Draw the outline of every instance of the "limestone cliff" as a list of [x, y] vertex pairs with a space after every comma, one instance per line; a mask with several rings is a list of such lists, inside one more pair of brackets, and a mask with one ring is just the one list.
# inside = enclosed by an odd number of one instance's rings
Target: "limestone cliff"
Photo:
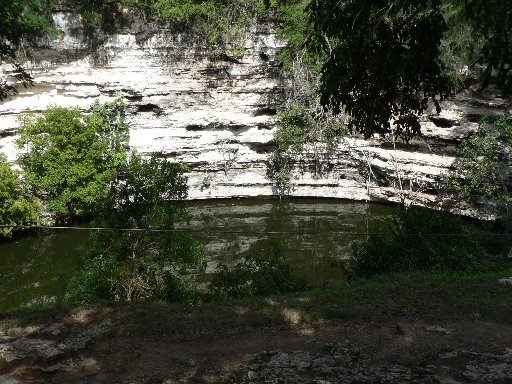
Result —
[[[69, 10], [60, 10], [53, 14], [58, 33], [55, 37], [40, 39], [35, 45], [20, 51], [21, 59], [34, 78], [35, 85], [28, 89], [21, 88], [18, 96], [0, 104], [0, 146], [12, 161], [16, 155], [14, 145], [18, 125], [16, 119], [25, 110], [40, 111], [50, 105], [77, 106], [86, 110], [96, 100], [105, 101], [124, 96], [127, 106], [127, 117], [131, 127], [130, 145], [142, 153], [161, 151], [171, 160], [189, 163], [189, 197], [193, 199], [249, 196], [276, 195], [274, 184], [267, 176], [267, 159], [273, 148], [272, 137], [276, 127], [275, 114], [286, 97], [287, 80], [281, 73], [276, 55], [285, 43], [276, 37], [275, 26], [270, 23], [255, 26], [246, 32], [236, 56], [207, 49], [205, 42], [182, 29], [161, 26], [136, 20], [112, 27], [109, 33], [84, 28], [78, 15]], [[291, 195], [345, 198], [358, 200], [399, 201], [410, 187], [421, 191], [406, 197], [420, 204], [441, 204], [444, 200], [437, 194], [444, 177], [454, 169], [456, 143], [477, 127], [477, 122], [482, 115], [512, 112], [510, 100], [504, 100], [492, 95], [478, 97], [463, 93], [443, 103], [441, 116], [426, 116], [422, 119], [424, 135], [408, 146], [402, 145], [395, 149], [378, 137], [368, 141], [351, 137], [342, 140], [336, 150], [324, 153], [320, 164], [312, 153], [304, 153], [294, 169]], [[468, 215], [479, 216], [489, 214], [480, 209], [460, 206], [458, 211]], [[398, 173], [402, 182], [402, 193], [398, 187]]]

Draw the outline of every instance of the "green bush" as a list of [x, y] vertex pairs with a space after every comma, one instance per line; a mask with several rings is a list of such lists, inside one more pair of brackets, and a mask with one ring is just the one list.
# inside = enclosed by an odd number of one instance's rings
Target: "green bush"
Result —
[[209, 45], [211, 47], [217, 44], [224, 44], [239, 40], [240, 36], [240, 31], [255, 21], [258, 16], [262, 14], [263, 6], [261, 0], [210, 0], [201, 2], [190, 0], [156, 0], [153, 6], [163, 20], [177, 21], [185, 23], [192, 27], [194, 31], [206, 37]]
[[25, 172], [25, 179], [34, 195], [47, 204], [48, 210], [62, 220], [72, 217], [86, 216], [93, 213], [96, 205], [108, 198], [111, 183], [117, 176], [117, 170], [125, 158], [125, 143], [127, 139], [127, 129], [124, 119], [124, 106], [121, 99], [106, 105], [94, 104], [91, 114], [86, 115], [76, 109], [53, 107], [43, 111], [41, 115], [27, 114], [20, 119], [21, 126], [16, 146], [24, 152], [19, 156], [19, 163]]
[[508, 146], [512, 148], [512, 115], [509, 114], [501, 117], [495, 120], [493, 124], [496, 130], [502, 134], [503, 134], [505, 141]]
[[510, 201], [510, 195], [507, 186], [506, 174], [501, 166], [500, 167], [505, 145], [512, 146], [512, 116], [508, 115], [492, 121], [488, 118], [482, 119], [477, 130], [457, 148], [459, 159], [457, 165], [460, 175], [448, 177], [446, 183], [448, 189], [454, 191], [459, 199], [469, 201], [477, 200], [481, 196], [491, 199], [506, 201]]
[[369, 277], [388, 272], [415, 271], [471, 271], [484, 268], [488, 259], [488, 254], [471, 236], [459, 217], [440, 211], [436, 211], [419, 207], [411, 207], [406, 210], [402, 208], [396, 210], [392, 216], [380, 223], [370, 227], [368, 239], [359, 244], [354, 244], [353, 253], [350, 263], [351, 272], [356, 277]]
[[81, 266], [78, 273], [74, 276], [70, 282], [66, 293], [65, 300], [68, 304], [77, 305], [96, 303], [106, 303], [114, 301], [116, 293], [116, 287], [121, 276], [120, 263], [113, 259], [100, 253], [96, 255], [92, 252], [82, 256]]
[[[180, 23], [187, 26], [197, 35], [205, 38], [209, 48], [216, 46], [236, 45], [240, 43], [241, 31], [255, 23], [257, 19], [263, 17], [267, 11], [277, 12], [281, 23], [281, 36], [289, 42], [289, 47], [283, 51], [282, 58], [285, 66], [292, 62], [291, 56], [295, 55], [303, 41], [308, 26], [304, 11], [307, 1], [301, 0], [207, 0], [200, 1], [190, 0], [111, 0], [107, 2], [102, 0], [76, 0], [76, 7], [82, 16], [86, 25], [95, 27], [101, 25], [105, 27], [112, 25], [112, 21], [120, 17], [122, 9], [131, 9], [145, 18], [152, 18], [165, 22]], [[55, 6], [56, 0], [48, 0], [50, 9]]]
[[306, 283], [304, 279], [295, 275], [291, 272], [289, 264], [285, 262], [283, 251], [283, 243], [276, 241], [272, 241], [265, 253], [253, 254], [246, 258], [243, 262], [230, 267], [222, 265], [217, 268], [209, 285], [209, 291], [212, 296], [224, 298], [240, 298], [261, 295], [269, 295], [290, 292], [298, 292], [306, 289]]
[[198, 295], [193, 283], [194, 276], [203, 269], [206, 261], [204, 248], [199, 242], [187, 234], [174, 230], [176, 223], [188, 217], [179, 200], [185, 198], [187, 190], [186, 179], [183, 174], [186, 169], [183, 165], [170, 163], [156, 156], [146, 159], [133, 152], [119, 171], [120, 178], [111, 184], [110, 199], [96, 215], [94, 226], [111, 229], [98, 231], [92, 234], [89, 245], [83, 253], [81, 269], [76, 278], [71, 281], [66, 299], [69, 304], [78, 304], [96, 302], [145, 300], [164, 300], [170, 302], [197, 302]]
[[15, 230], [20, 226], [24, 226], [34, 224], [40, 212], [41, 208], [39, 204], [34, 197], [30, 195], [28, 191], [22, 183], [18, 172], [12, 169], [6, 157], [0, 153], [0, 226], [0, 237], [10, 237]]

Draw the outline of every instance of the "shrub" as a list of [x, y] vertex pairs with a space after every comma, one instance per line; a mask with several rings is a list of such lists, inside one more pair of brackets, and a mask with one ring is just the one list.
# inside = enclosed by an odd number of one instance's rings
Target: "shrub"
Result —
[[95, 255], [91, 252], [83, 255], [79, 272], [74, 276], [70, 282], [66, 293], [65, 300], [68, 304], [79, 305], [93, 303], [106, 303], [114, 301], [115, 292], [115, 288], [120, 277], [120, 264], [115, 260], [102, 254]]
[[67, 303], [74, 304], [97, 302], [143, 300], [165, 300], [171, 302], [188, 302], [196, 300], [197, 295], [192, 283], [195, 274], [202, 270], [205, 264], [205, 251], [199, 242], [187, 234], [174, 230], [176, 223], [186, 218], [186, 213], [179, 201], [185, 197], [187, 190], [186, 179], [183, 174], [186, 169], [183, 165], [170, 163], [156, 156], [143, 160], [139, 154], [132, 153], [129, 160], [120, 169], [120, 178], [111, 184], [110, 199], [97, 214], [95, 226], [109, 229], [98, 231], [92, 234], [87, 250], [83, 251], [82, 265], [79, 273], [68, 288]]
[[505, 145], [512, 146], [512, 116], [504, 116], [491, 122], [489, 118], [481, 119], [478, 130], [458, 147], [457, 152], [460, 158], [457, 165], [460, 174], [456, 177], [452, 176], [447, 178], [447, 187], [456, 193], [459, 199], [469, 201], [475, 200], [482, 196], [492, 199], [510, 201], [510, 197], [507, 188], [506, 172], [500, 165]]
[[471, 23], [471, 22], [465, 19], [462, 7], [452, 2], [445, 2], [441, 8], [443, 15], [448, 26], [448, 29], [441, 40], [440, 51], [440, 58], [443, 63], [443, 69], [445, 74], [450, 79], [453, 90], [458, 91], [464, 87], [464, 81], [471, 71], [474, 71], [473, 65], [478, 59], [480, 52], [484, 45], [484, 41], [483, 37]]
[[159, 13], [160, 17], [166, 20], [177, 21], [186, 23], [192, 27], [198, 33], [206, 37], [210, 47], [220, 43], [226, 44], [239, 38], [240, 30], [249, 25], [262, 13], [263, 8], [260, 0], [211, 0], [198, 2], [191, 0], [181, 0], [177, 1], [163, 0], [156, 0], [152, 7]]
[[6, 157], [0, 153], [0, 225], [0, 237], [10, 237], [13, 231], [20, 226], [30, 225], [36, 222], [40, 210], [40, 206], [34, 197], [30, 195], [28, 191], [22, 183], [18, 172], [12, 169]]
[[446, 212], [436, 211], [419, 207], [411, 207], [407, 209], [397, 209], [392, 216], [381, 223], [370, 227], [370, 233], [367, 239], [361, 243], [354, 246], [350, 266], [352, 274], [357, 277], [369, 277], [387, 272], [416, 271], [469, 271], [483, 267], [488, 254], [472, 237], [463, 224], [460, 218]]
[[306, 284], [304, 278], [296, 276], [291, 272], [290, 267], [285, 261], [283, 253], [283, 244], [278, 241], [273, 241], [269, 246], [265, 252], [251, 255], [245, 259], [242, 263], [229, 267], [222, 265], [217, 268], [209, 285], [209, 291], [212, 296], [226, 298], [240, 298], [259, 295], [266, 295], [283, 293], [288, 292], [297, 292], [305, 290]]

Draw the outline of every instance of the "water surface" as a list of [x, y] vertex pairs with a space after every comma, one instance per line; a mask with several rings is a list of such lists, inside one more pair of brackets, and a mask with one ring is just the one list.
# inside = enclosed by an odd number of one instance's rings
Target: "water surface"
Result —
[[[219, 263], [233, 264], [250, 254], [264, 250], [272, 237], [282, 239], [286, 245], [285, 254], [294, 271], [305, 276], [312, 283], [344, 279], [340, 261], [350, 256], [352, 244], [365, 238], [370, 224], [389, 215], [393, 208], [389, 205], [328, 199], [266, 199], [248, 198], [237, 199], [194, 201], [187, 203], [192, 217], [191, 222], [183, 228], [191, 231], [207, 247], [209, 260], [206, 272], [212, 272]], [[61, 299], [68, 281], [78, 268], [79, 258], [78, 247], [87, 247], [89, 230], [57, 230], [21, 238], [15, 241], [0, 244], [0, 310], [29, 305], [46, 305], [57, 302]], [[492, 237], [484, 236], [488, 244], [497, 244]]]

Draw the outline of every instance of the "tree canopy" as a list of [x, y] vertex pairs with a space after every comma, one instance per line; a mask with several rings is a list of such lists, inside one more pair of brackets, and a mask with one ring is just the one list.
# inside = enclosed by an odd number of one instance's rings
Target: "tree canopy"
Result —
[[[476, 62], [482, 69], [482, 87], [489, 85], [491, 77], [495, 77], [497, 85], [505, 92], [512, 92], [512, 5], [510, 1], [494, 0], [336, 0], [206, 0], [202, 1], [186, 0], [173, 1], [167, 0], [78, 0], [73, 3], [88, 25], [104, 24], [127, 7], [161, 20], [188, 24], [207, 37], [211, 46], [240, 33], [239, 30], [261, 15], [264, 8], [271, 9], [279, 14], [283, 33], [292, 47], [307, 47], [307, 64], [321, 70], [321, 103], [337, 112], [343, 110], [351, 116], [350, 126], [367, 137], [375, 133], [396, 133], [407, 139], [421, 130], [416, 116], [434, 105], [439, 112], [439, 103], [454, 87], [443, 62], [440, 48], [448, 28], [445, 10], [471, 26], [475, 39], [483, 39]], [[56, 0], [8, 0], [0, 3], [0, 63], [10, 64], [13, 69], [10, 74], [25, 86], [30, 84], [31, 78], [16, 61], [15, 54], [20, 42], [48, 28]], [[16, 93], [16, 87], [0, 78], [0, 101]], [[289, 49], [284, 51], [285, 68], [293, 55]]]
[[[0, 65], [7, 64], [11, 66], [12, 70], [10, 74], [15, 80], [20, 82], [26, 87], [32, 83], [31, 77], [25, 70], [16, 60], [16, 51], [23, 40], [34, 36], [43, 30], [48, 29], [51, 9], [50, 5], [53, 0], [5, 0], [0, 3]], [[16, 87], [8, 82], [7, 79], [0, 76], [0, 101], [4, 100], [10, 96], [16, 94]]]
[[[439, 101], [449, 93], [451, 87], [450, 80], [444, 73], [443, 63], [440, 59], [440, 45], [447, 27], [441, 8], [447, 3], [440, 0], [372, 0], [368, 1], [342, 0], [335, 2], [328, 0], [312, 0], [307, 8], [312, 33], [306, 38], [306, 45], [310, 51], [320, 52], [327, 57], [321, 66], [321, 101], [324, 106], [332, 106], [336, 113], [343, 108], [351, 117], [350, 127], [368, 137], [375, 133], [393, 133], [401, 135], [407, 139], [420, 131], [417, 115], [424, 112], [431, 101], [439, 112]], [[478, 61], [484, 68], [482, 75], [482, 86], [488, 86], [491, 74], [496, 73], [497, 83], [503, 91], [510, 93], [512, 82], [512, 5], [509, 1], [457, 0], [447, 4], [475, 27], [475, 31], [483, 36], [485, 43], [479, 54]]]
[[203, 269], [205, 262], [205, 249], [187, 233], [175, 231], [175, 225], [186, 218], [186, 211], [180, 202], [187, 194], [186, 166], [168, 161], [155, 155], [148, 159], [143, 158], [133, 151], [127, 160], [120, 166], [118, 179], [109, 185], [110, 196], [96, 213], [95, 226], [105, 228], [92, 234], [89, 245], [83, 253], [81, 269], [69, 287], [68, 302], [75, 303], [85, 303], [103, 301], [127, 301], [145, 299], [156, 299], [177, 302], [193, 300], [194, 291], [190, 286], [194, 275]]
[[492, 72], [495, 71], [498, 86], [505, 92], [512, 93], [512, 4], [510, 1], [494, 0], [457, 0], [455, 3], [461, 13], [484, 38], [485, 42], [478, 59], [479, 63], [485, 66], [483, 74], [483, 85], [488, 86]]
[[76, 109], [53, 107], [43, 111], [41, 115], [27, 114], [21, 118], [21, 126], [17, 146], [24, 151], [19, 157], [19, 163], [25, 172], [25, 179], [35, 195], [48, 204], [48, 209], [59, 218], [64, 219], [70, 216], [85, 216], [91, 213], [97, 204], [108, 198], [110, 191], [109, 186], [117, 176], [118, 169], [125, 159], [125, 145], [127, 138], [127, 129], [124, 119], [124, 107], [121, 99], [113, 103], [103, 105], [97, 104], [93, 106], [91, 115], [86, 115]]

